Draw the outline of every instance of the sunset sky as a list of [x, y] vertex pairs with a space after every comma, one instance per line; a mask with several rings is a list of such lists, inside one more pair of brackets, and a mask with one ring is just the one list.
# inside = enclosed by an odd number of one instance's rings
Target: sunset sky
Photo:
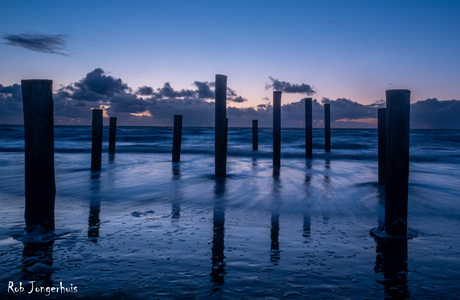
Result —
[[[99, 105], [109, 106], [113, 104], [109, 97], [119, 95], [117, 110], [113, 105], [113, 113], [142, 114], [141, 110], [147, 108], [155, 119], [154, 102], [173, 98], [180, 107], [180, 100], [197, 97], [200, 83], [208, 83], [211, 92], [215, 74], [228, 75], [228, 86], [235, 93], [229, 105], [240, 109], [268, 105], [271, 101], [273, 89], [285, 87], [282, 104], [296, 103], [307, 96], [316, 99], [320, 103], [326, 98], [333, 101], [344, 98], [365, 107], [384, 98], [385, 90], [400, 88], [411, 89], [411, 103], [432, 98], [443, 100], [460, 99], [460, 1], [215, 1], [46, 1], [0, 1], [0, 95], [1, 123], [15, 122], [8, 111], [15, 96], [8, 88], [20, 83], [21, 79], [52, 79], [55, 93], [66, 99], [66, 107], [77, 101], [91, 101], [76, 97], [73, 93], [91, 79], [86, 75], [93, 74], [103, 81], [119, 83], [120, 89], [97, 100]], [[62, 108], [56, 107], [57, 115], [61, 110], [63, 123], [71, 121]], [[174, 91], [197, 91], [182, 94], [160, 93], [165, 88]], [[140, 88], [150, 88], [155, 93], [139, 94]], [[364, 114], [356, 118], [362, 120], [372, 116]], [[132, 124], [147, 124], [131, 119]], [[354, 118], [346, 115], [335, 120]], [[449, 102], [456, 108], [460, 108], [457, 102]], [[200, 99], [211, 103], [212, 99]], [[149, 101], [137, 102], [141, 98]]]

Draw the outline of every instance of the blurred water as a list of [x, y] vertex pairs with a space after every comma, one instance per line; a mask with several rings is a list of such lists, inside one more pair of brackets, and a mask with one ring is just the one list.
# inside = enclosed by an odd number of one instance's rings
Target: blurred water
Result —
[[[410, 161], [460, 163], [460, 154], [458, 150], [460, 143], [460, 130], [434, 130], [412, 129], [410, 136]], [[117, 153], [170, 153], [172, 148], [172, 137], [173, 129], [169, 127], [117, 127]], [[373, 160], [377, 158], [377, 129], [332, 129], [332, 137], [331, 141], [333, 152], [326, 157], [330, 158], [368, 160]], [[251, 146], [252, 140], [252, 131], [248, 128], [229, 128], [228, 149], [229, 156], [257, 157], [271, 157], [272, 149], [272, 130], [267, 128], [259, 128], [259, 151], [254, 153]], [[55, 126], [55, 153], [89, 153], [91, 149], [91, 128], [87, 126]], [[182, 154], [203, 154], [208, 155], [214, 153], [214, 129], [201, 127], [183, 127]], [[282, 155], [286, 158], [304, 158], [304, 129], [282, 129]], [[0, 152], [21, 152], [24, 148], [23, 126], [12, 126], [2, 125], [0, 129]], [[313, 147], [317, 157], [325, 157], [324, 148], [324, 129], [313, 129]], [[108, 137], [108, 127], [104, 127], [104, 136]], [[106, 152], [108, 147], [108, 138], [103, 145]]]
[[[77, 296], [128, 298], [257, 298], [382, 299], [386, 297], [421, 299], [448, 299], [460, 297], [458, 282], [460, 275], [459, 208], [460, 190], [458, 186], [459, 130], [412, 130], [411, 135], [411, 151], [408, 224], [419, 236], [406, 242], [375, 241], [369, 234], [369, 230], [382, 224], [383, 189], [377, 185], [377, 130], [332, 130], [332, 153], [324, 154], [322, 130], [314, 130], [314, 160], [304, 160], [303, 129], [283, 129], [281, 169], [273, 169], [271, 158], [271, 129], [261, 129], [258, 153], [251, 151], [251, 129], [229, 128], [228, 178], [214, 178], [213, 128], [184, 128], [181, 163], [171, 164], [172, 128], [144, 127], [120, 127], [117, 133], [117, 153], [113, 159], [106, 154], [108, 144], [104, 144], [102, 173], [90, 173], [90, 127], [56, 127], [55, 137], [56, 197], [56, 226], [59, 239], [38, 245], [24, 241], [24, 192], [22, 127], [0, 127], [0, 296], [12, 297], [7, 288], [9, 281], [26, 283], [34, 279], [42, 286], [78, 285]], [[60, 298], [63, 294], [51, 294], [48, 298]]]

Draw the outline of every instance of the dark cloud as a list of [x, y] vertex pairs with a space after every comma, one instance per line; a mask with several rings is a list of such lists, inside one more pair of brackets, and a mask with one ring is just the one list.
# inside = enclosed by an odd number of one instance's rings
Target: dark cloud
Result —
[[22, 94], [21, 87], [19, 84], [15, 84], [8, 86], [4, 86], [0, 84], [0, 124], [15, 124], [23, 122], [23, 117]]
[[65, 35], [48, 35], [36, 33], [27, 33], [29, 34], [9, 35], [4, 35], [2, 38], [8, 42], [5, 43], [10, 45], [25, 48], [37, 52], [57, 54], [68, 56], [65, 52], [66, 48]]
[[411, 127], [416, 128], [424, 128], [429, 129], [433, 128], [448, 129], [460, 129], [460, 101], [458, 100], [440, 101], [434, 98], [416, 102], [411, 105]]
[[[303, 127], [305, 123], [304, 124], [305, 116], [305, 103], [303, 99], [300, 101], [291, 103], [283, 105], [281, 109], [282, 115], [282, 126], [287, 127]], [[324, 117], [324, 112], [323, 107], [315, 98], [312, 102], [312, 114], [314, 126], [322, 126], [321, 123]]]
[[227, 97], [228, 97], [232, 98], [237, 96], [237, 93], [232, 89], [228, 87], [227, 88]]
[[79, 124], [86, 125], [91, 124], [91, 119], [92, 115], [91, 110], [93, 108], [99, 108], [99, 104], [96, 104], [92, 102], [79, 100], [75, 100], [68, 98], [64, 97], [59, 93], [54, 95], [54, 104], [55, 124]]
[[357, 119], [374, 118], [376, 115], [376, 108], [372, 105], [364, 105], [350, 100], [345, 98], [339, 98], [335, 100], [331, 100], [327, 98], [323, 98], [321, 102], [324, 104], [330, 103], [331, 107], [331, 121], [334, 121], [344, 119]]
[[[155, 93], [152, 88], [145, 86], [138, 89], [137, 94], [140, 95], [150, 95], [154, 96], [159, 99], [166, 99], [181, 98], [198, 99], [202, 99], [213, 100], [215, 93], [214, 89], [215, 87], [215, 82], [200, 81], [196, 81], [192, 84], [198, 89], [194, 90], [187, 89], [177, 90], [173, 88], [169, 82], [166, 82], [162, 88], [158, 88]], [[244, 102], [248, 100], [240, 96], [231, 88], [227, 87], [227, 100], [235, 102]]]
[[149, 101], [138, 97], [134, 94], [126, 93], [122, 93], [124, 94], [119, 94], [114, 97], [110, 99], [110, 106], [108, 110], [109, 112], [120, 113], [134, 113], [138, 114], [148, 110], [149, 106]]
[[300, 84], [294, 84], [284, 81], [280, 81], [270, 76], [269, 79], [271, 83], [266, 85], [266, 89], [268, 89], [272, 88], [273, 90], [280, 91], [288, 93], [299, 93], [303, 94], [312, 95], [316, 93], [310, 85], [304, 83]]
[[234, 98], [230, 98], [227, 100], [238, 103], [242, 103], [247, 101], [248, 100], [240, 96], [238, 96]]
[[5, 99], [3, 98], [11, 97], [17, 100], [22, 100], [22, 96], [21, 85], [17, 84], [14, 84], [10, 86], [4, 86], [0, 84], [0, 99]]
[[[145, 86], [141, 87], [135, 93], [120, 79], [106, 74], [103, 70], [98, 68], [90, 72], [81, 80], [60, 89], [54, 94], [56, 124], [91, 124], [91, 108], [101, 107], [105, 109], [108, 115], [118, 117], [120, 125], [172, 125], [174, 114], [182, 114], [184, 119], [184, 126], [214, 126], [214, 101], [208, 101], [214, 99], [214, 82], [195, 81], [196, 90], [174, 90], [167, 81], [161, 88], [155, 89]], [[324, 111], [323, 104], [330, 103], [331, 107], [331, 118], [333, 127], [375, 127], [378, 108], [385, 106], [385, 101], [379, 100], [369, 105], [364, 105], [345, 98], [339, 98], [335, 100], [323, 98], [319, 103], [315, 98], [312, 103], [314, 127], [323, 127]], [[440, 101], [434, 99], [428, 99], [411, 105], [411, 128], [460, 128], [460, 100]], [[0, 123], [19, 124], [23, 122], [21, 86], [17, 84], [6, 86], [0, 85]], [[240, 108], [229, 106], [227, 112], [230, 126], [251, 126], [251, 120], [258, 119], [260, 127], [272, 127], [273, 107], [268, 103], [258, 105], [254, 107]], [[304, 127], [305, 107], [304, 100], [282, 105], [281, 110], [282, 115], [281, 120], [283, 127]], [[247, 100], [240, 96], [231, 88], [227, 98], [229, 102], [241, 103]]]
[[144, 125], [148, 121], [148, 125], [173, 125], [174, 115], [183, 115], [183, 126], [213, 126], [214, 120], [214, 103], [195, 98], [182, 98], [184, 99], [173, 98], [163, 99], [151, 98], [145, 100], [147, 110], [151, 116], [147, 118], [143, 117], [130, 116], [130, 123], [140, 125], [139, 122]]
[[149, 96], [154, 94], [153, 88], [146, 86], [145, 86], [138, 88], [138, 89], [136, 93], [139, 95], [145, 95]]
[[113, 113], [138, 113], [143, 111], [146, 106], [142, 99], [138, 99], [126, 83], [120, 79], [107, 74], [100, 68], [96, 68], [79, 81], [62, 88], [58, 90], [54, 96], [55, 106], [55, 113], [58, 122], [67, 123], [89, 123], [91, 119], [91, 108], [108, 108]]
[[203, 99], [213, 99], [215, 95], [214, 91], [211, 90], [211, 87], [214, 87], [214, 83], [212, 83], [204, 81], [195, 81], [193, 84], [197, 87], [198, 91], [198, 98]]
[[[106, 74], [101, 68], [97, 68], [87, 74], [85, 78], [74, 84], [74, 89], [79, 90], [85, 93], [89, 93], [94, 94], [100, 97], [110, 97], [116, 94], [124, 93], [130, 90], [127, 84], [123, 83], [121, 79], [118, 79]], [[78, 98], [83, 100], [83, 98]]]
[[93, 108], [108, 107], [113, 104], [112, 111], [120, 112], [127, 111], [137, 113], [142, 105], [137, 102], [137, 96], [131, 93], [129, 86], [120, 79], [106, 74], [101, 68], [96, 68], [79, 81], [59, 89], [54, 98], [55, 102], [55, 112], [63, 118], [63, 122], [67, 122], [69, 119], [84, 122], [91, 117], [89, 111]]
[[[214, 98], [215, 82], [199, 81], [194, 82], [195, 90], [186, 89], [178, 90], [174, 89], [169, 82], [164, 83], [163, 87], [155, 89], [148, 86], [142, 86], [135, 92], [119, 78], [108, 75], [102, 69], [96, 68], [79, 81], [59, 89], [55, 96], [55, 112], [61, 116], [60, 120], [67, 122], [74, 120], [81, 122], [89, 122], [91, 108], [100, 107], [105, 108], [109, 116], [123, 116], [127, 125], [130, 121], [134, 125], [164, 125], [168, 124], [173, 115], [182, 113], [190, 118], [184, 125], [207, 126], [212, 126], [214, 119], [214, 103], [209, 101]], [[247, 101], [233, 90], [228, 88], [228, 101], [240, 103]]]
[[183, 90], [178, 91], [174, 90], [171, 86], [169, 82], [166, 82], [162, 88], [157, 89], [159, 98], [175, 98], [190, 97], [194, 97], [196, 93], [195, 91], [182, 89]]

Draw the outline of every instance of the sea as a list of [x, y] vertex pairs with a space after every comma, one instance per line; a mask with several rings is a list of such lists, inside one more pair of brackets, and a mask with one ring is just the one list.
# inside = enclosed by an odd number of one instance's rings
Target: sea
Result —
[[460, 299], [460, 130], [410, 130], [410, 163], [408, 209], [408, 226], [415, 236], [408, 239], [380, 239], [369, 234], [371, 230], [383, 227], [385, 188], [378, 184], [377, 129], [331, 129], [331, 153], [324, 152], [324, 129], [313, 129], [313, 159], [305, 159], [305, 129], [281, 129], [281, 166], [274, 169], [272, 161], [272, 128], [259, 128], [259, 151], [252, 151], [252, 128], [228, 128], [227, 177], [214, 177], [214, 128], [183, 127], [181, 161], [172, 163], [173, 127], [117, 127], [116, 155], [108, 155], [108, 128], [104, 128], [101, 172], [91, 172], [91, 126], [55, 126], [56, 231], [54, 236], [32, 237], [24, 233], [24, 135], [22, 126], [2, 125], [0, 129], [0, 299], [312, 299]]

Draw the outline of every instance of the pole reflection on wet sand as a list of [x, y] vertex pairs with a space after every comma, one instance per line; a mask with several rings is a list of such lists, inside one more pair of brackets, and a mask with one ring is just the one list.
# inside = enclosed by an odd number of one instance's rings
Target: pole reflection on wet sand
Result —
[[280, 180], [280, 167], [273, 166], [273, 196], [274, 202], [272, 206], [271, 221], [271, 228], [270, 237], [271, 241], [270, 248], [270, 260], [274, 265], [278, 265], [280, 260], [279, 235], [280, 226], [279, 223], [279, 217], [280, 215], [279, 211], [281, 203], [280, 194], [281, 183]]
[[173, 163], [172, 166], [172, 179], [176, 185], [174, 189], [175, 192], [173, 196], [172, 203], [172, 211], [171, 218], [174, 219], [180, 219], [181, 205], [182, 193], [181, 195], [180, 188], [180, 182], [181, 176], [180, 167], [180, 163]]
[[211, 296], [216, 296], [221, 294], [224, 283], [224, 278], [226, 274], [225, 265], [224, 244], [225, 226], [225, 200], [224, 196], [225, 192], [225, 177], [216, 177], [214, 190], [215, 198], [213, 214], [213, 227], [212, 250], [212, 267], [210, 275], [211, 277]]
[[24, 246], [22, 260], [22, 280], [23, 280], [29, 283], [25, 286], [25, 290], [30, 290], [31, 281], [35, 281], [34, 286], [38, 287], [43, 286], [52, 286], [53, 282], [51, 278], [54, 270], [53, 266], [53, 250], [54, 240], [46, 242], [24, 242]]
[[90, 202], [90, 206], [88, 226], [88, 236], [89, 240], [95, 243], [98, 243], [100, 224], [100, 206], [101, 202], [99, 192], [100, 194], [100, 173], [93, 173], [91, 176], [90, 188], [91, 192]]
[[405, 299], [409, 298], [409, 290], [407, 280], [407, 273], [408, 275], [407, 265], [408, 255], [407, 238], [382, 238], [376, 237], [374, 239], [377, 245], [376, 248], [376, 261], [374, 271], [378, 274], [383, 274], [384, 278], [385, 279], [377, 282], [382, 285], [385, 291], [385, 297], [392, 299]]

